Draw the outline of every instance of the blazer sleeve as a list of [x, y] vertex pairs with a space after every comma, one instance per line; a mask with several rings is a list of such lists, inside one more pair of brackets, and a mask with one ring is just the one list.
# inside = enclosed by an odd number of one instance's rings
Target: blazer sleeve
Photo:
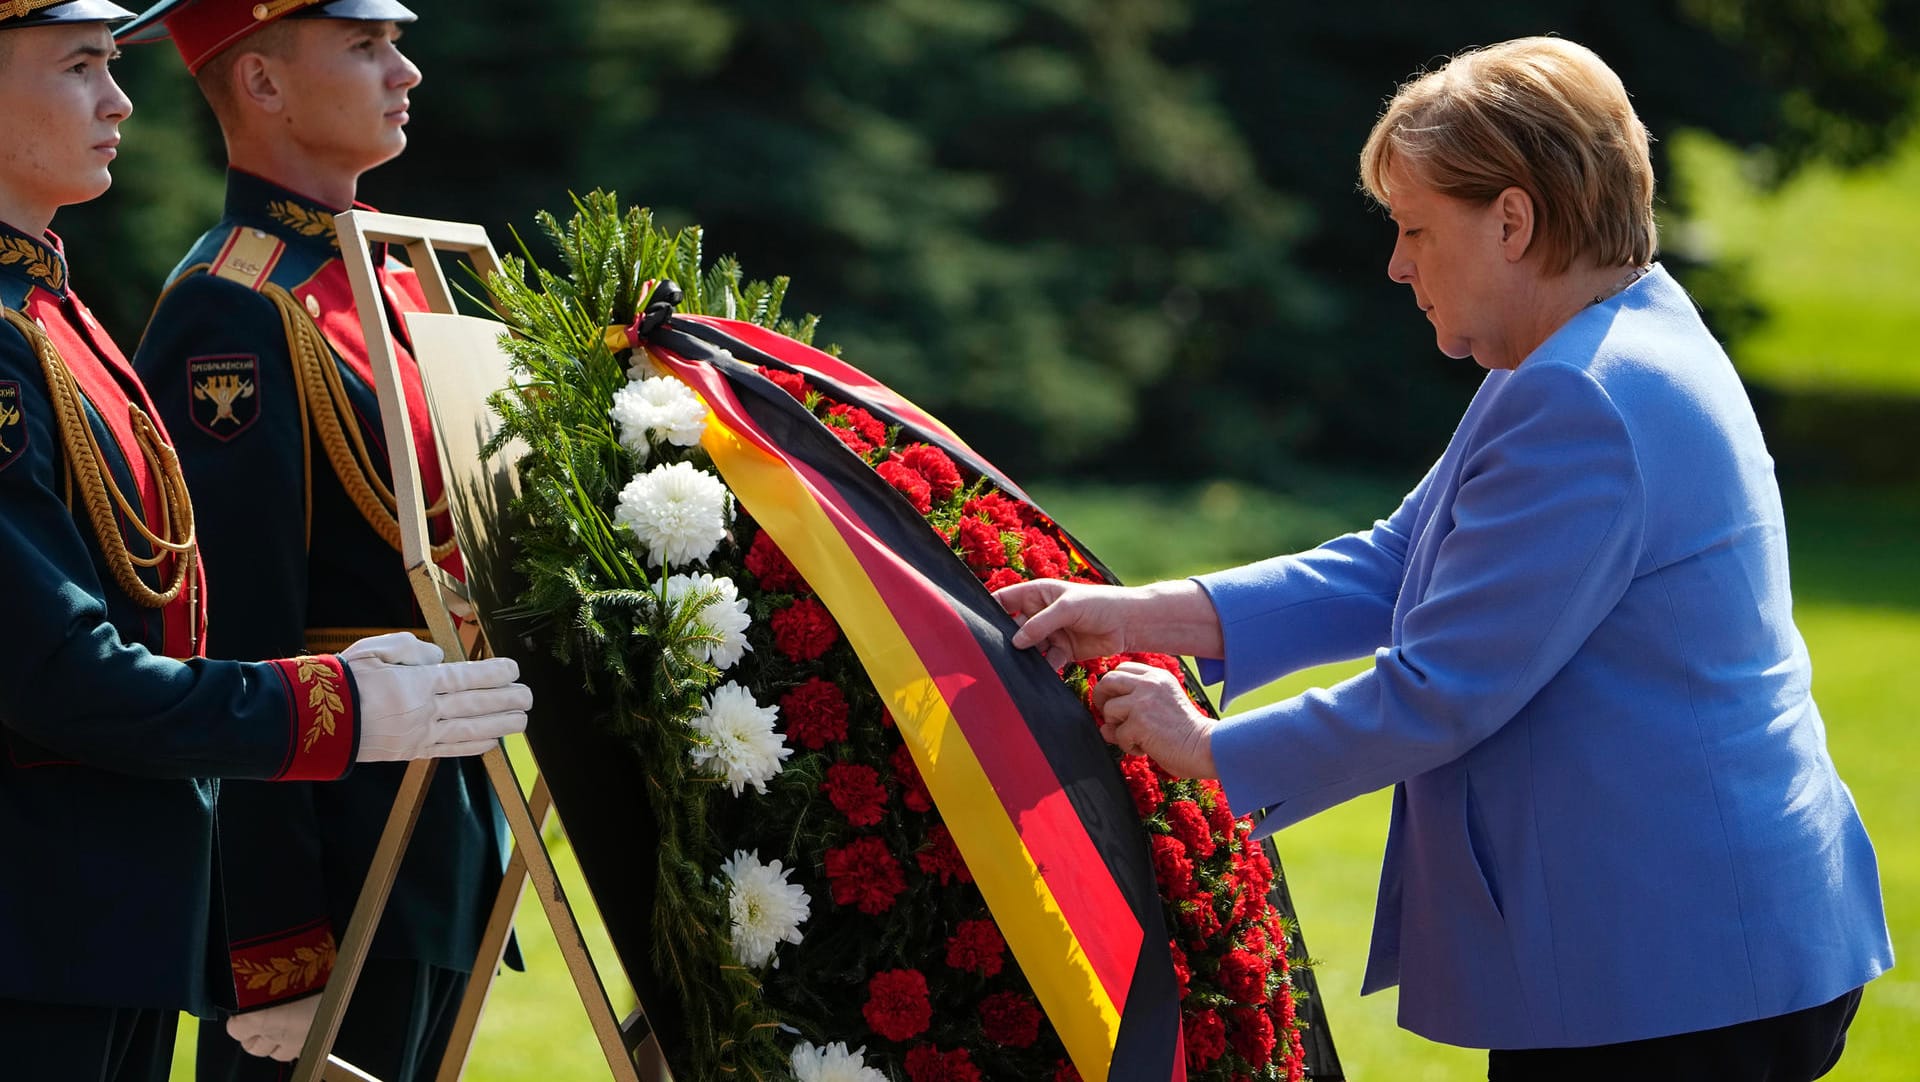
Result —
[[1222, 659], [1200, 659], [1201, 678], [1208, 684], [1223, 683], [1222, 705], [1242, 694], [1302, 668], [1365, 656], [1390, 640], [1392, 616], [1404, 576], [1408, 544], [1435, 474], [1432, 468], [1389, 518], [1376, 522], [1370, 530], [1342, 536], [1304, 553], [1282, 556], [1194, 578], [1210, 597], [1221, 623], [1226, 653]]
[[1642, 479], [1627, 427], [1610, 397], [1585, 371], [1564, 365], [1542, 363], [1517, 371], [1464, 452], [1451, 529], [1441, 542], [1427, 590], [1406, 612], [1398, 644], [1376, 651], [1372, 668], [1340, 684], [1226, 719], [1213, 730], [1213, 750], [1230, 803], [1241, 814], [1259, 807], [1269, 813], [1257, 832], [1265, 834], [1361, 794], [1407, 779], [1451, 761], [1504, 726], [1575, 653], [1625, 594], [1638, 563], [1645, 526]]
[[334, 656], [249, 663], [172, 660], [123, 639], [110, 617], [108, 594], [88, 539], [62, 495], [60, 477], [65, 468], [43, 374], [25, 339], [9, 330], [0, 334], [0, 379], [17, 383], [23, 445], [0, 469], [0, 566], [8, 570], [10, 593], [7, 619], [0, 622], [0, 727], [68, 761], [123, 773], [156, 777], [331, 778], [343, 775], [353, 762], [358, 740], [356, 694], [349, 671]]

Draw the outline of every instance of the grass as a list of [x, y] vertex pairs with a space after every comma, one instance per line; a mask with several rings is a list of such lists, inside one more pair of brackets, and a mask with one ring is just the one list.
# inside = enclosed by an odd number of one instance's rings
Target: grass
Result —
[[1911, 362], [1912, 344], [1920, 334], [1920, 184], [1920, 134], [1889, 162], [1850, 174], [1822, 166], [1805, 171], [1776, 192], [1766, 192], [1748, 178], [1757, 162], [1705, 136], [1684, 132], [1674, 139], [1675, 174], [1696, 211], [1694, 220], [1669, 233], [1669, 243], [1709, 258], [1747, 264], [1755, 299], [1770, 313], [1768, 323], [1738, 347], [1740, 367], [1751, 377], [1786, 390], [1809, 388], [1920, 395], [1920, 366]]

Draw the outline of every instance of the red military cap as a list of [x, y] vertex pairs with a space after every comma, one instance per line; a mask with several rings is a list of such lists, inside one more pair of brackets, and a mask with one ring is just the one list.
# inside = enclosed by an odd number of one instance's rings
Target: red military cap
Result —
[[282, 18], [321, 18], [415, 22], [416, 14], [395, 0], [161, 0], [119, 29], [115, 39], [122, 44], [142, 44], [171, 38], [191, 71], [195, 73], [217, 54], [257, 30]]

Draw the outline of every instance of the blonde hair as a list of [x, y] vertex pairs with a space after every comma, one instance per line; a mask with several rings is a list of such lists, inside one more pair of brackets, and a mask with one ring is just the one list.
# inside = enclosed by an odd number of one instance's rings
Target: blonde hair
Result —
[[1524, 189], [1534, 200], [1537, 242], [1548, 275], [1562, 274], [1584, 255], [1602, 266], [1644, 265], [1657, 249], [1649, 136], [1618, 76], [1591, 49], [1560, 38], [1528, 37], [1463, 52], [1437, 70], [1417, 76], [1400, 86], [1373, 127], [1360, 156], [1360, 182], [1374, 201], [1391, 208], [1390, 173], [1416, 180], [1447, 196], [1485, 204], [1509, 187]]

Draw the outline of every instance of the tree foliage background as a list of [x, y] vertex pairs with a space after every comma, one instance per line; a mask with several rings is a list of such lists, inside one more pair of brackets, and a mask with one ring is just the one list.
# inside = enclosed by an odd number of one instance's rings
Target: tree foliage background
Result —
[[[1813, 158], [1866, 162], [1898, 142], [1912, 121], [1920, 63], [1920, 7], [1909, 0], [1516, 0], [1468, 5], [1306, 4], [1258, 0], [551, 0], [413, 0], [421, 19], [402, 44], [427, 75], [414, 94], [410, 152], [367, 178], [362, 197], [388, 211], [483, 222], [501, 243], [577, 191], [608, 187], [673, 224], [704, 223], [710, 251], [736, 253], [752, 275], [792, 275], [791, 309], [824, 315], [820, 338], [937, 413], [1015, 475], [1230, 476], [1280, 485], [1301, 462], [1401, 471], [1428, 460], [1444, 441], [1479, 371], [1436, 354], [1428, 327], [1384, 272], [1391, 228], [1355, 186], [1355, 158], [1375, 115], [1400, 80], [1462, 48], [1531, 33], [1556, 32], [1592, 46], [1620, 72], [1657, 139], [1691, 126], [1751, 148], [1780, 177]], [[113, 193], [60, 215], [81, 290], [129, 349], [168, 269], [218, 211], [220, 142], [197, 92], [168, 46], [132, 48], [117, 69], [136, 102]], [[1679, 244], [1668, 249], [1723, 336], [1738, 336], [1755, 318], [1735, 269], [1693, 264]], [[1666, 159], [1657, 143], [1664, 213], [1674, 215]]]

